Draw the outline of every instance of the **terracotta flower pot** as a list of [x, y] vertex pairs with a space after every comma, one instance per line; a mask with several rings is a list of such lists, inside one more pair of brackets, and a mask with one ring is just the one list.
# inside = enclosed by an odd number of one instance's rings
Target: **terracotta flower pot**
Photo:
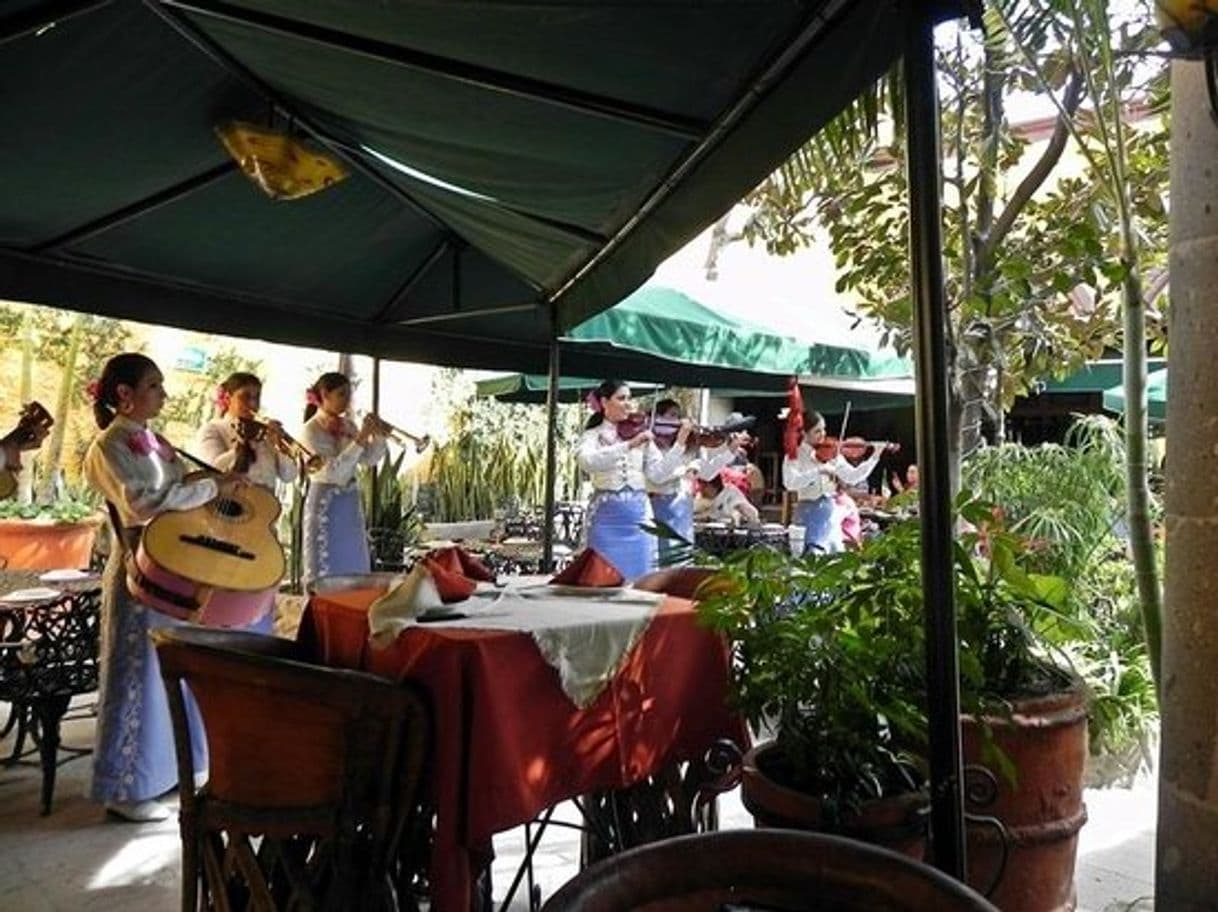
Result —
[[[1085, 694], [1079, 689], [1014, 703], [1011, 718], [987, 717], [994, 741], [1014, 765], [1018, 778], [1015, 786], [983, 759], [984, 737], [980, 723], [972, 716], [961, 717], [965, 764], [987, 765], [998, 779], [997, 800], [987, 807], [968, 807], [968, 811], [997, 817], [1009, 831], [1010, 851], [1004, 875], [990, 900], [1005, 912], [1065, 912], [1076, 907], [1074, 876], [1078, 833], [1088, 817], [1082, 798], [1087, 741]], [[1000, 863], [1001, 847], [995, 830], [970, 823], [968, 831], [969, 884], [980, 890], [989, 884]]]
[[784, 785], [773, 777], [782, 760], [776, 742], [770, 741], [753, 748], [744, 756], [741, 786], [742, 802], [753, 816], [758, 827], [774, 827], [837, 834], [885, 847], [919, 860], [925, 856], [928, 797], [920, 792], [906, 793], [866, 803], [858, 816], [845, 821], [839, 827], [827, 823], [822, 800], [816, 797]]
[[74, 523], [57, 523], [40, 520], [0, 519], [0, 565], [7, 570], [22, 570], [83, 569], [89, 566], [96, 534], [102, 520], [99, 515]]

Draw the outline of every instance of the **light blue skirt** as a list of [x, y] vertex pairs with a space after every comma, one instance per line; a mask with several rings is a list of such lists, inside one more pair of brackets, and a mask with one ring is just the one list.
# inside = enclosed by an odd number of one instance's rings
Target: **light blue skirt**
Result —
[[304, 505], [303, 534], [303, 578], [306, 584], [320, 577], [339, 574], [368, 573], [371, 567], [368, 540], [358, 487], [354, 485], [340, 486], [325, 484], [311, 484]]
[[[183, 626], [187, 623], [150, 609], [137, 602], [128, 592], [122, 550], [114, 547], [104, 572], [99, 654], [100, 674], [91, 797], [98, 802], [132, 802], [155, 798], [178, 785], [178, 771], [167, 693], [161, 678], [155, 649], [148, 635], [152, 629]], [[194, 769], [201, 772], [207, 769], [207, 751], [204, 731], [194, 699], [186, 692], [186, 707], [191, 738]], [[252, 632], [270, 633], [273, 621], [272, 612], [246, 629]]]
[[[676, 494], [668, 495], [656, 494], [650, 495], [651, 506], [655, 520], [666, 524], [691, 544], [694, 540], [693, 498], [687, 492], [683, 491]], [[673, 560], [672, 554], [681, 544], [661, 536], [658, 540], [658, 561], [661, 566], [670, 566]]]
[[844, 549], [842, 533], [831, 498], [824, 497], [813, 500], [797, 501], [794, 516], [796, 523], [803, 526], [805, 530], [805, 546], [804, 553], [837, 553]]
[[655, 569], [657, 560], [657, 545], [655, 536], [643, 530], [641, 526], [653, 519], [649, 499], [644, 491], [626, 489], [619, 491], [598, 491], [591, 497], [586, 520], [587, 544], [610, 562], [628, 583]]

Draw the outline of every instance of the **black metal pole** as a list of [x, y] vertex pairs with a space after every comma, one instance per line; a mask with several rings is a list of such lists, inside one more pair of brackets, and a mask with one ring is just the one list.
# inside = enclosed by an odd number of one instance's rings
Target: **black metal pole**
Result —
[[[547, 436], [544, 518], [542, 533], [543, 553], [543, 569], [547, 572], [553, 569], [553, 554], [556, 499], [557, 451], [557, 423], [560, 369], [560, 353], [557, 328], [552, 321], [550, 338], [546, 410]], [[555, 320], [552, 311], [551, 320]]]
[[967, 867], [963, 813], [963, 772], [959, 715], [959, 683], [954, 587], [952, 493], [951, 487], [945, 297], [941, 242], [941, 153], [932, 19], [915, 11], [908, 22], [904, 58], [907, 120], [911, 271], [915, 310], [916, 382], [916, 435], [920, 476], [921, 554], [922, 585], [925, 612], [933, 862], [940, 870], [963, 881]]
[[[372, 474], [372, 482], [370, 490], [369, 522], [374, 524], [379, 521], [378, 517], [379, 505], [379, 466], [373, 466], [371, 470]], [[372, 399], [371, 408], [373, 413], [379, 415], [380, 405], [381, 358], [374, 356], [372, 364]], [[397, 561], [401, 561], [401, 556], [397, 556]], [[383, 559], [384, 555], [378, 555], [378, 558]]]

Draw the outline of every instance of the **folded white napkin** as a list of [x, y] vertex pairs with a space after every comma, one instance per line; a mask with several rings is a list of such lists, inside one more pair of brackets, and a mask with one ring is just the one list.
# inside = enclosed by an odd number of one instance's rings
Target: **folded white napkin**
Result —
[[415, 618], [428, 612], [442, 609], [444, 605], [433, 577], [424, 566], [422, 562], [418, 562], [409, 574], [397, 585], [375, 600], [369, 608], [368, 618], [371, 642], [379, 648], [391, 645], [401, 631], [412, 625]]

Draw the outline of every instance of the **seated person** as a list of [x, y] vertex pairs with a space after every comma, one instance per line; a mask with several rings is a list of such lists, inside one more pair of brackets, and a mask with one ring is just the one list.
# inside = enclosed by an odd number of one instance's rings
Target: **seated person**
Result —
[[704, 482], [701, 497], [710, 501], [705, 513], [709, 521], [754, 525], [760, 523], [760, 514], [756, 507], [751, 503], [740, 488], [733, 484], [725, 484], [721, 473]]
[[897, 474], [892, 479], [893, 483], [894, 493], [900, 493], [916, 490], [918, 486], [919, 474], [917, 463], [912, 463], [905, 469], [904, 480]]
[[862, 536], [861, 519], [859, 509], [853, 497], [846, 491], [840, 488], [834, 497], [834, 511], [840, 522], [843, 542], [849, 548], [856, 548], [862, 545]]

